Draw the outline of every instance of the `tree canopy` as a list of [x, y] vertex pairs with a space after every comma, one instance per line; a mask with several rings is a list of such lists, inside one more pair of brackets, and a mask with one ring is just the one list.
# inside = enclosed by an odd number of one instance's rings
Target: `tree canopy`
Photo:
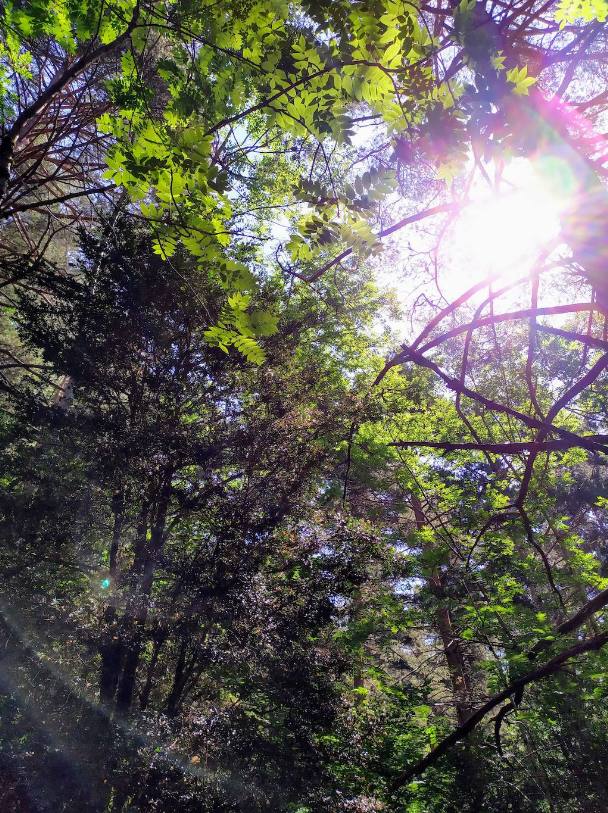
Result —
[[6, 811], [208, 811], [212, 813], [443, 813], [603, 813], [608, 807], [605, 775], [608, 677], [608, 433], [607, 118], [608, 45], [605, 0], [244, 0], [7, 0], [0, 9], [0, 503], [0, 801]]

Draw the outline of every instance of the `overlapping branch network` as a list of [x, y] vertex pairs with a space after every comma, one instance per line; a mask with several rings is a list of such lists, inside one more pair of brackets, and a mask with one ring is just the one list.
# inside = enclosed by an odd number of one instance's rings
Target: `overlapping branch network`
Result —
[[[608, 434], [602, 432], [602, 419], [589, 419], [590, 406], [584, 403], [606, 384], [603, 377], [608, 366], [607, 309], [599, 306], [593, 294], [588, 302], [571, 301], [551, 306], [540, 303], [538, 278], [542, 269], [536, 269], [531, 276], [517, 282], [529, 289], [529, 306], [510, 310], [504, 294], [513, 295], [514, 284], [492, 291], [478, 305], [475, 300], [489, 281], [478, 283], [437, 313], [410, 344], [404, 346], [389, 359], [374, 383], [379, 386], [391, 368], [406, 365], [423, 367], [433, 373], [443, 391], [454, 393], [456, 410], [461, 419], [462, 439], [400, 438], [390, 445], [403, 449], [420, 449], [422, 453], [446, 456], [479, 452], [495, 474], [510, 471], [510, 502], [491, 515], [479, 533], [466, 563], [483, 536], [498, 525], [520, 520], [524, 538], [541, 559], [548, 585], [557, 600], [563, 620], [547, 640], [540, 640], [528, 653], [530, 664], [560, 637], [576, 631], [608, 603], [608, 590], [601, 591], [569, 617], [554, 569], [555, 565], [538, 538], [538, 524], [531, 517], [536, 508], [528, 504], [537, 462], [578, 447], [599, 462], [608, 452]], [[608, 633], [595, 631], [593, 636], [578, 635], [576, 642], [563, 648], [543, 665], [525, 672], [477, 707], [424, 757], [389, 779], [393, 793], [429, 768], [496, 710], [495, 736], [499, 753], [501, 723], [519, 706], [525, 688], [560, 671], [566, 662], [585, 653], [599, 650], [608, 643]], [[574, 373], [571, 369], [544, 373], [540, 367], [550, 354], [543, 356], [542, 335], [564, 350], [578, 348], [578, 362]], [[509, 370], [503, 369], [502, 389], [492, 374], [503, 365], [501, 342], [507, 335], [498, 326], [509, 326], [509, 338], [516, 346], [515, 354], [524, 368], [513, 387], [509, 387], [504, 376]], [[564, 325], [564, 319], [574, 320], [581, 314], [586, 315], [586, 327]], [[483, 353], [477, 353], [485, 335], [491, 337]], [[589, 424], [596, 426], [599, 431], [589, 432]], [[548, 322], [561, 319], [557, 326]]]

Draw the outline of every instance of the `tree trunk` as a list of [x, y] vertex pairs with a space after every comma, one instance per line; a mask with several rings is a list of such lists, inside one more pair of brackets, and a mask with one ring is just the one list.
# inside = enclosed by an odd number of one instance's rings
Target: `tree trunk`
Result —
[[138, 534], [133, 570], [141, 575], [138, 581], [133, 587], [134, 594], [126, 609], [122, 622], [125, 654], [122, 671], [118, 684], [116, 700], [116, 709], [119, 714], [126, 715], [130, 710], [135, 692], [137, 672], [145, 642], [145, 628], [148, 617], [150, 599], [157, 562], [164, 543], [167, 512], [170, 503], [173, 469], [169, 467], [164, 471], [152, 514], [152, 523], [149, 544], [147, 538], [147, 533]]
[[101, 654], [102, 661], [99, 685], [99, 694], [102, 704], [111, 705], [116, 692], [121, 665], [123, 648], [119, 635], [117, 622], [116, 593], [117, 557], [120, 545], [123, 522], [124, 498], [122, 492], [117, 492], [112, 501], [112, 507], [114, 514], [114, 520], [109, 559], [110, 581], [110, 592], [109, 602], [104, 613], [104, 627]]
[[126, 647], [126, 652], [122, 672], [118, 686], [116, 698], [116, 710], [119, 715], [126, 715], [130, 709], [135, 689], [136, 676], [143, 646], [143, 635], [144, 631], [142, 626], [145, 621], [145, 617], [141, 623], [138, 619], [134, 626], [134, 634], [131, 641]]
[[186, 663], [187, 640], [183, 639], [181, 642], [173, 681], [171, 689], [166, 701], [166, 709], [167, 715], [171, 717], [177, 714], [180, 699], [188, 676], [185, 669]]
[[99, 686], [99, 695], [101, 703], [111, 707], [115, 696], [122, 663], [123, 645], [119, 635], [115, 607], [108, 607], [105, 612], [104, 622], [106, 627], [100, 649], [101, 659], [101, 668]]
[[114, 584], [117, 573], [117, 559], [120, 545], [123, 521], [124, 501], [124, 496], [122, 491], [118, 491], [114, 496], [112, 500], [112, 508], [114, 515], [114, 522], [111, 546], [109, 556], [109, 569], [112, 589], [114, 589]]
[[74, 381], [72, 377], [68, 375], [64, 375], [57, 387], [57, 389], [53, 396], [52, 404], [64, 412], [68, 412], [74, 397]]
[[140, 695], [140, 710], [143, 711], [147, 708], [153, 684], [156, 667], [160, 653], [166, 640], [167, 636], [165, 632], [159, 632], [155, 637], [154, 646], [149, 665], [148, 666], [145, 683]]
[[[455, 708], [459, 725], [465, 722], [473, 710], [471, 694], [469, 667], [461, 643], [453, 626], [449, 608], [442, 603], [435, 612], [435, 623], [440, 636], [452, 687]], [[430, 589], [441, 602], [446, 594], [440, 574], [434, 573], [429, 580]]]
[[[435, 612], [435, 625], [440, 637], [448, 671], [452, 687], [453, 701], [459, 725], [465, 722], [470, 715], [473, 709], [470, 680], [470, 668], [460, 639], [454, 628], [449, 608], [446, 603], [444, 576], [438, 569], [434, 569], [429, 578], [428, 583], [431, 592], [437, 599], [439, 604]], [[412, 495], [412, 505], [417, 529], [422, 530], [427, 524], [425, 515], [419, 499], [416, 495]]]

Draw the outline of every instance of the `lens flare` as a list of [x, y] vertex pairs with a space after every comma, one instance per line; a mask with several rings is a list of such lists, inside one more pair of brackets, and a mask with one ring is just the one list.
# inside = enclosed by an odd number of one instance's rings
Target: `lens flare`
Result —
[[485, 276], [493, 278], [514, 279], [527, 272], [540, 254], [558, 238], [561, 229], [560, 218], [565, 206], [565, 199], [550, 188], [543, 177], [528, 160], [513, 161], [508, 176], [501, 183], [498, 189], [481, 186], [471, 192], [471, 202], [454, 224], [450, 243], [451, 267], [462, 280], [478, 281]]

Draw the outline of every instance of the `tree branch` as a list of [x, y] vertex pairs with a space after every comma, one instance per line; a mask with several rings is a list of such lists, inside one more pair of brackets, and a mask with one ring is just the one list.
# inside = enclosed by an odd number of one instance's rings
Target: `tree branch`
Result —
[[405, 349], [386, 364], [375, 379], [373, 386], [377, 386], [392, 367], [398, 364], [410, 361], [432, 370], [445, 384], [449, 389], [460, 393], [481, 404], [490, 410], [510, 415], [530, 427], [559, 434], [562, 438], [577, 442], [579, 446], [594, 451], [598, 450], [608, 452], [608, 447], [586, 440], [584, 436], [579, 436], [574, 433], [551, 424], [532, 417], [513, 408], [492, 400], [461, 384], [458, 380], [444, 372], [436, 363], [427, 358], [419, 352], [410, 347]]
[[[542, 442], [533, 441], [495, 443], [473, 442], [456, 442], [404, 440], [391, 442], [387, 445], [402, 448], [413, 448], [420, 447], [438, 449], [446, 452], [463, 451], [478, 451], [492, 454], [520, 454], [533, 451], [541, 452], [561, 451], [577, 447], [589, 448], [587, 444], [591, 441], [603, 444], [608, 442], [608, 435], [590, 435], [588, 436], [581, 436], [583, 443], [578, 439], [555, 439]], [[599, 451], [605, 448], [598, 446]], [[608, 451], [608, 446], [604, 451]]]
[[[452, 203], [447, 203], [438, 205], [406, 217], [386, 228], [380, 231], [375, 235], [376, 239], [381, 239], [390, 235], [400, 230], [406, 226], [441, 213], [452, 212], [460, 208], [462, 204]], [[306, 283], [312, 283], [319, 279], [322, 275], [345, 259], [353, 253], [352, 247], [345, 250], [324, 265], [309, 277], [301, 277]]]
[[556, 673], [565, 662], [584, 653], [601, 649], [608, 641], [608, 632], [604, 632], [586, 641], [580, 642], [559, 653], [553, 658], [538, 668], [527, 673], [508, 684], [506, 688], [492, 697], [425, 756], [415, 764], [398, 774], [389, 785], [390, 792], [394, 793], [428, 768], [433, 765], [457, 743], [466, 738], [491, 711], [513, 695], [522, 691], [528, 684], [539, 681]]
[[22, 110], [0, 141], [0, 205], [5, 196], [9, 181], [14, 151], [18, 141], [27, 123], [41, 112], [53, 99], [61, 91], [90, 65], [113, 50], [127, 40], [137, 25], [139, 14], [139, 0], [134, 7], [132, 16], [124, 32], [111, 42], [99, 46], [82, 54], [71, 66], [56, 76], [34, 102]]

